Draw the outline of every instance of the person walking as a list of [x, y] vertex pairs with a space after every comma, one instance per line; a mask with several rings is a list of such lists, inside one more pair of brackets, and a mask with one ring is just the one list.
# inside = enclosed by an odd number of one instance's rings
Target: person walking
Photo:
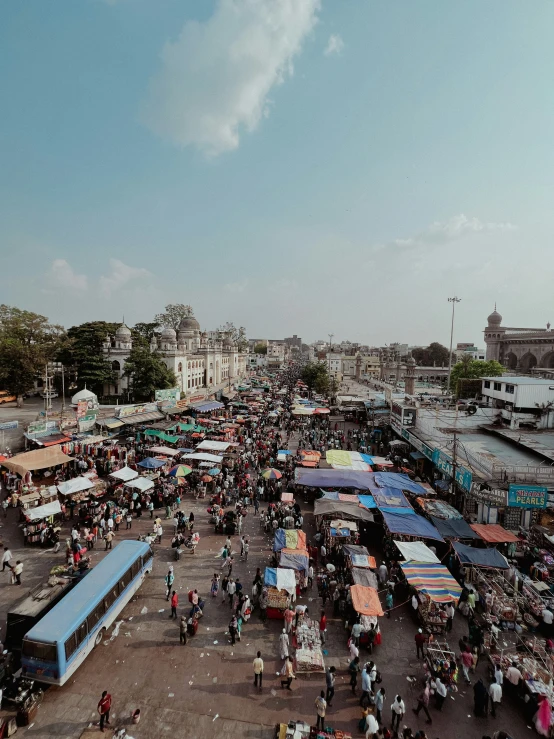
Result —
[[287, 655], [286, 661], [284, 667], [285, 670], [284, 675], [284, 679], [281, 680], [281, 688], [285, 687], [289, 690], [291, 690], [291, 686], [292, 680], [296, 678], [293, 672], [293, 661], [291, 657]]
[[384, 707], [384, 703], [386, 692], [384, 686], [377, 691], [375, 695], [375, 701], [376, 719], [379, 724], [383, 723], [382, 722], [382, 712]]
[[13, 571], [13, 576], [15, 579], [14, 584], [19, 585], [21, 585], [21, 576], [23, 569], [23, 565], [20, 560], [16, 560], [16, 564], [13, 568], [12, 573]]
[[230, 578], [227, 585], [227, 591], [226, 591], [229, 599], [229, 603], [230, 607], [232, 607], [233, 601], [236, 591], [236, 584], [232, 577]]
[[360, 671], [359, 661], [360, 662], [358, 655], [352, 659], [349, 665], [348, 671], [350, 675], [350, 681], [349, 685], [351, 685], [352, 693], [356, 695], [358, 674]]
[[332, 701], [335, 691], [335, 675], [336, 669], [333, 665], [327, 669], [326, 674], [326, 694], [325, 698], [328, 707], [332, 707]]
[[112, 530], [108, 530], [104, 537], [105, 541], [105, 551], [109, 550], [107, 549], [112, 549], [112, 541], [115, 535]]
[[289, 638], [287, 633], [285, 629], [283, 629], [281, 634], [279, 638], [279, 644], [280, 656], [283, 660], [288, 658], [289, 652]]
[[107, 691], [103, 691], [102, 695], [97, 707], [98, 712], [100, 716], [99, 726], [101, 731], [104, 732], [104, 724], [110, 725], [109, 717], [111, 708], [112, 701], [112, 697]]
[[322, 610], [319, 625], [319, 629], [320, 639], [322, 644], [325, 644], [326, 624], [326, 617], [325, 612], [326, 611]]
[[468, 685], [472, 683], [469, 676], [469, 670], [473, 665], [473, 655], [468, 644], [461, 653], [460, 657], [461, 661], [463, 675], [465, 680]]
[[369, 665], [370, 664], [366, 663], [363, 669], [361, 674], [361, 678], [362, 692], [360, 700], [360, 705], [363, 706], [365, 702], [369, 702], [371, 690], [370, 671]]
[[324, 724], [326, 712], [327, 704], [325, 700], [325, 692], [322, 690], [319, 696], [316, 698], [315, 703], [317, 715], [316, 724], [316, 729], [319, 730], [324, 731]]
[[186, 645], [187, 643], [187, 621], [186, 616], [181, 616], [180, 625], [180, 643]]
[[165, 578], [166, 592], [166, 600], [169, 601], [172, 587], [174, 581], [174, 577], [173, 566], [170, 566], [167, 574]]
[[236, 641], [236, 638], [238, 630], [238, 623], [236, 615], [233, 615], [230, 621], [229, 626], [229, 633], [231, 637], [231, 645], [235, 645]]
[[391, 705], [392, 719], [391, 724], [391, 729], [393, 733], [399, 731], [400, 723], [405, 713], [405, 705], [400, 695], [397, 695], [395, 699]]
[[452, 603], [448, 603], [446, 607], [447, 622], [446, 623], [446, 631], [448, 632], [452, 631], [454, 617], [455, 615], [455, 609]]
[[387, 618], [391, 618], [390, 614], [394, 604], [394, 593], [392, 588], [389, 588], [385, 597], [386, 612]]
[[260, 691], [262, 688], [262, 684], [264, 664], [261, 657], [261, 653], [259, 650], [256, 657], [253, 661], [254, 675], [254, 686], [259, 687]]
[[171, 614], [170, 618], [176, 619], [177, 617], [178, 596], [175, 590], [173, 590], [171, 598]]
[[4, 550], [2, 558], [2, 572], [4, 572], [7, 566], [11, 570], [12, 568], [10, 563], [13, 557], [11, 552], [8, 546], [4, 544]]
[[494, 677], [490, 686], [489, 687], [489, 694], [491, 706], [491, 713], [492, 717], [496, 717], [496, 707], [500, 705], [502, 697], [502, 687], [496, 681]]
[[368, 712], [364, 719], [363, 718], [366, 739], [375, 739], [384, 736], [384, 734], [380, 733], [379, 724], [375, 716], [370, 712]]
[[285, 628], [288, 635], [291, 632], [292, 624], [295, 614], [293, 610], [289, 607], [287, 607], [284, 613]]
[[436, 677], [435, 682], [435, 694], [436, 706], [439, 711], [442, 711], [442, 708], [447, 695], [447, 689], [446, 687], [439, 677]]
[[384, 585], [387, 581], [388, 577], [388, 570], [385, 563], [386, 562], [382, 562], [378, 569], [378, 573], [379, 583], [380, 585]]
[[428, 709], [430, 697], [430, 688], [429, 683], [426, 683], [425, 687], [421, 693], [418, 698], [418, 703], [416, 708], [412, 709], [416, 716], [419, 716], [420, 711], [423, 710], [427, 717], [427, 723], [433, 723]]
[[419, 660], [421, 652], [421, 658], [424, 659], [424, 651], [423, 647], [427, 640], [426, 636], [421, 628], [420, 628], [416, 634], [414, 638], [416, 646], [416, 656]]

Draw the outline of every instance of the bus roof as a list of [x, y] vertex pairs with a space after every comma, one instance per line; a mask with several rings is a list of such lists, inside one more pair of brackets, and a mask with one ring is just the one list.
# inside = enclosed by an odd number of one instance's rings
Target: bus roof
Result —
[[126, 540], [121, 542], [79, 583], [45, 616], [24, 637], [35, 641], [52, 643], [58, 641], [63, 641], [73, 633], [83, 620], [83, 613], [88, 613], [112, 587], [114, 580], [124, 573], [130, 562], [138, 556], [150, 552], [149, 544], [140, 541]]
[[36, 587], [27, 595], [10, 608], [8, 610], [8, 615], [16, 617], [35, 617], [52, 601], [56, 599], [62, 592], [70, 588], [73, 584], [72, 579], [68, 578], [51, 586], [47, 582]]

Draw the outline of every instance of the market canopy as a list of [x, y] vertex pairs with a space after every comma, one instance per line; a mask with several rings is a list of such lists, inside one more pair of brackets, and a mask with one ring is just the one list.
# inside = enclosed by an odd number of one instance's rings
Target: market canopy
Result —
[[200, 403], [190, 404], [190, 408], [198, 412], [203, 413], [224, 408], [224, 404], [220, 402], [216, 401], [205, 401]]
[[56, 514], [61, 513], [61, 506], [59, 501], [55, 500], [44, 505], [29, 509], [25, 513], [26, 516], [30, 521], [47, 518]]
[[125, 465], [124, 467], [114, 472], [110, 473], [110, 477], [114, 478], [121, 481], [126, 482], [138, 477], [138, 472], [132, 469]]
[[439, 603], [444, 603], [451, 602], [456, 603], [459, 599], [462, 589], [445, 566], [441, 564], [418, 562], [411, 561], [409, 562], [401, 562], [400, 565], [409, 583], [419, 591], [425, 594], [433, 601]]
[[366, 587], [362, 585], [356, 584], [351, 586], [352, 603], [354, 608], [359, 614], [371, 617], [384, 615], [377, 591], [371, 587]]
[[353, 567], [351, 572], [353, 583], [367, 587], [375, 588], [377, 591], [378, 585], [377, 576], [370, 569], [366, 568]]
[[405, 542], [394, 540], [394, 543], [402, 554], [405, 560], [410, 561], [410, 560], [427, 563], [440, 563], [439, 559], [424, 542], [419, 541], [409, 542]]
[[71, 495], [75, 493], [90, 489], [94, 484], [91, 480], [85, 477], [80, 476], [64, 482], [63, 482], [57, 486], [59, 492], [64, 495]]
[[413, 481], [406, 475], [398, 473], [388, 472], [376, 472], [374, 475], [375, 482], [382, 488], [395, 488], [408, 491], [417, 494], [425, 494], [425, 489], [421, 485]]
[[306, 534], [300, 530], [289, 530], [280, 528], [276, 530], [274, 538], [273, 551], [279, 551], [282, 549], [306, 549]]
[[279, 590], [285, 590], [291, 594], [296, 593], [296, 582], [294, 570], [286, 568], [279, 567], [277, 568], [266, 568], [264, 575], [264, 584], [276, 588]]
[[459, 542], [453, 542], [452, 545], [459, 559], [462, 564], [474, 565], [482, 567], [501, 569], [508, 569], [509, 565], [507, 559], [495, 548], [477, 548], [465, 545]]
[[279, 563], [280, 567], [290, 568], [307, 572], [309, 567], [309, 557], [306, 549], [291, 549], [285, 548], [281, 550], [280, 560]]
[[149, 457], [147, 457], [137, 464], [146, 469], [157, 469], [165, 465], [167, 461]]
[[227, 442], [207, 440], [203, 440], [196, 448], [198, 450], [205, 450], [218, 451], [224, 452], [229, 448], [230, 444]]
[[170, 457], [178, 455], [179, 451], [176, 449], [163, 446], [158, 447], [152, 447], [147, 451], [164, 456], [170, 456]]
[[296, 484], [311, 487], [328, 487], [337, 488], [346, 487], [364, 490], [374, 490], [373, 474], [369, 473], [352, 470], [330, 470], [326, 469], [306, 470], [297, 468], [295, 478]]
[[371, 456], [355, 452], [340, 450], [328, 450], [326, 453], [326, 461], [334, 469], [363, 471], [367, 472], [372, 471], [373, 458]]
[[136, 489], [142, 492], [145, 492], [150, 489], [154, 487], [154, 482], [144, 477], [138, 477], [126, 484], [127, 488], [128, 487]]
[[376, 489], [373, 492], [373, 498], [377, 507], [380, 509], [385, 508], [404, 508], [409, 509], [413, 508], [401, 490], [391, 487], [386, 488]]
[[334, 500], [326, 498], [322, 498], [315, 501], [314, 506], [314, 516], [323, 516], [340, 517], [349, 520], [353, 520], [371, 522], [374, 520], [373, 516], [367, 509], [362, 507], [357, 503]]
[[359, 504], [364, 507], [368, 509], [374, 509], [378, 507], [372, 495], [358, 495]]
[[184, 455], [183, 459], [193, 459], [211, 462], [215, 464], [219, 464], [223, 461], [223, 457], [207, 453], [190, 453]]
[[464, 519], [451, 519], [445, 520], [431, 516], [431, 520], [442, 536], [446, 539], [480, 539], [479, 534], [474, 531]]
[[366, 547], [360, 545], [344, 544], [343, 549], [344, 553], [349, 557], [352, 563], [353, 567], [362, 568], [376, 568], [376, 562], [374, 557], [369, 555], [369, 553]]
[[452, 519], [456, 520], [463, 519], [462, 514], [450, 504], [444, 501], [434, 498], [433, 499], [418, 497], [417, 501], [427, 514], [438, 519], [442, 519], [447, 520]]
[[440, 541], [444, 541], [439, 532], [427, 519], [412, 512], [411, 516], [402, 513], [387, 511], [382, 511], [383, 518], [388, 529], [391, 533], [395, 533], [423, 538], [427, 538]]
[[471, 528], [485, 541], [491, 543], [510, 543], [519, 541], [518, 537], [498, 524], [471, 524]]
[[1, 461], [2, 466], [23, 477], [29, 472], [49, 468], [72, 461], [72, 458], [63, 453], [59, 446], [54, 446], [23, 453]]

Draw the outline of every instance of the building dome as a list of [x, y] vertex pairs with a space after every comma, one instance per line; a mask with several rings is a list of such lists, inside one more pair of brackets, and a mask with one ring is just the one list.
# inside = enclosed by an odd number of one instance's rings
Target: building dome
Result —
[[117, 330], [115, 334], [116, 338], [120, 338], [121, 339], [126, 338], [130, 338], [132, 334], [131, 335], [131, 330], [124, 324], [122, 324]]
[[179, 332], [200, 330], [200, 325], [194, 316], [190, 316], [184, 317], [181, 321], [179, 325]]
[[412, 355], [410, 355], [407, 361], [407, 365], [410, 366], [414, 366], [416, 365], [416, 361], [414, 359]]
[[175, 341], [176, 337], [176, 333], [174, 329], [170, 327], [165, 327], [161, 333], [161, 337], [163, 340], [170, 341]]
[[87, 401], [89, 407], [97, 407], [98, 403], [98, 400], [96, 395], [85, 387], [85, 388], [78, 392], [72, 397], [71, 401], [72, 405], [77, 406], [80, 401]]
[[496, 304], [494, 310], [488, 317], [488, 325], [491, 326], [500, 326], [500, 325], [502, 321], [502, 316], [498, 313], [496, 309]]

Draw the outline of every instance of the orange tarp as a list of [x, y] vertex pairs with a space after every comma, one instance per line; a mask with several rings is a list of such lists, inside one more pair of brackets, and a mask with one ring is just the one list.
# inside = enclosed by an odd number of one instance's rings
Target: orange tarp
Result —
[[352, 601], [355, 610], [362, 615], [371, 616], [382, 616], [384, 615], [377, 591], [373, 588], [356, 584], [351, 586]]
[[492, 543], [507, 543], [519, 541], [519, 538], [515, 535], [508, 531], [498, 524], [470, 524], [470, 526], [484, 541]]

